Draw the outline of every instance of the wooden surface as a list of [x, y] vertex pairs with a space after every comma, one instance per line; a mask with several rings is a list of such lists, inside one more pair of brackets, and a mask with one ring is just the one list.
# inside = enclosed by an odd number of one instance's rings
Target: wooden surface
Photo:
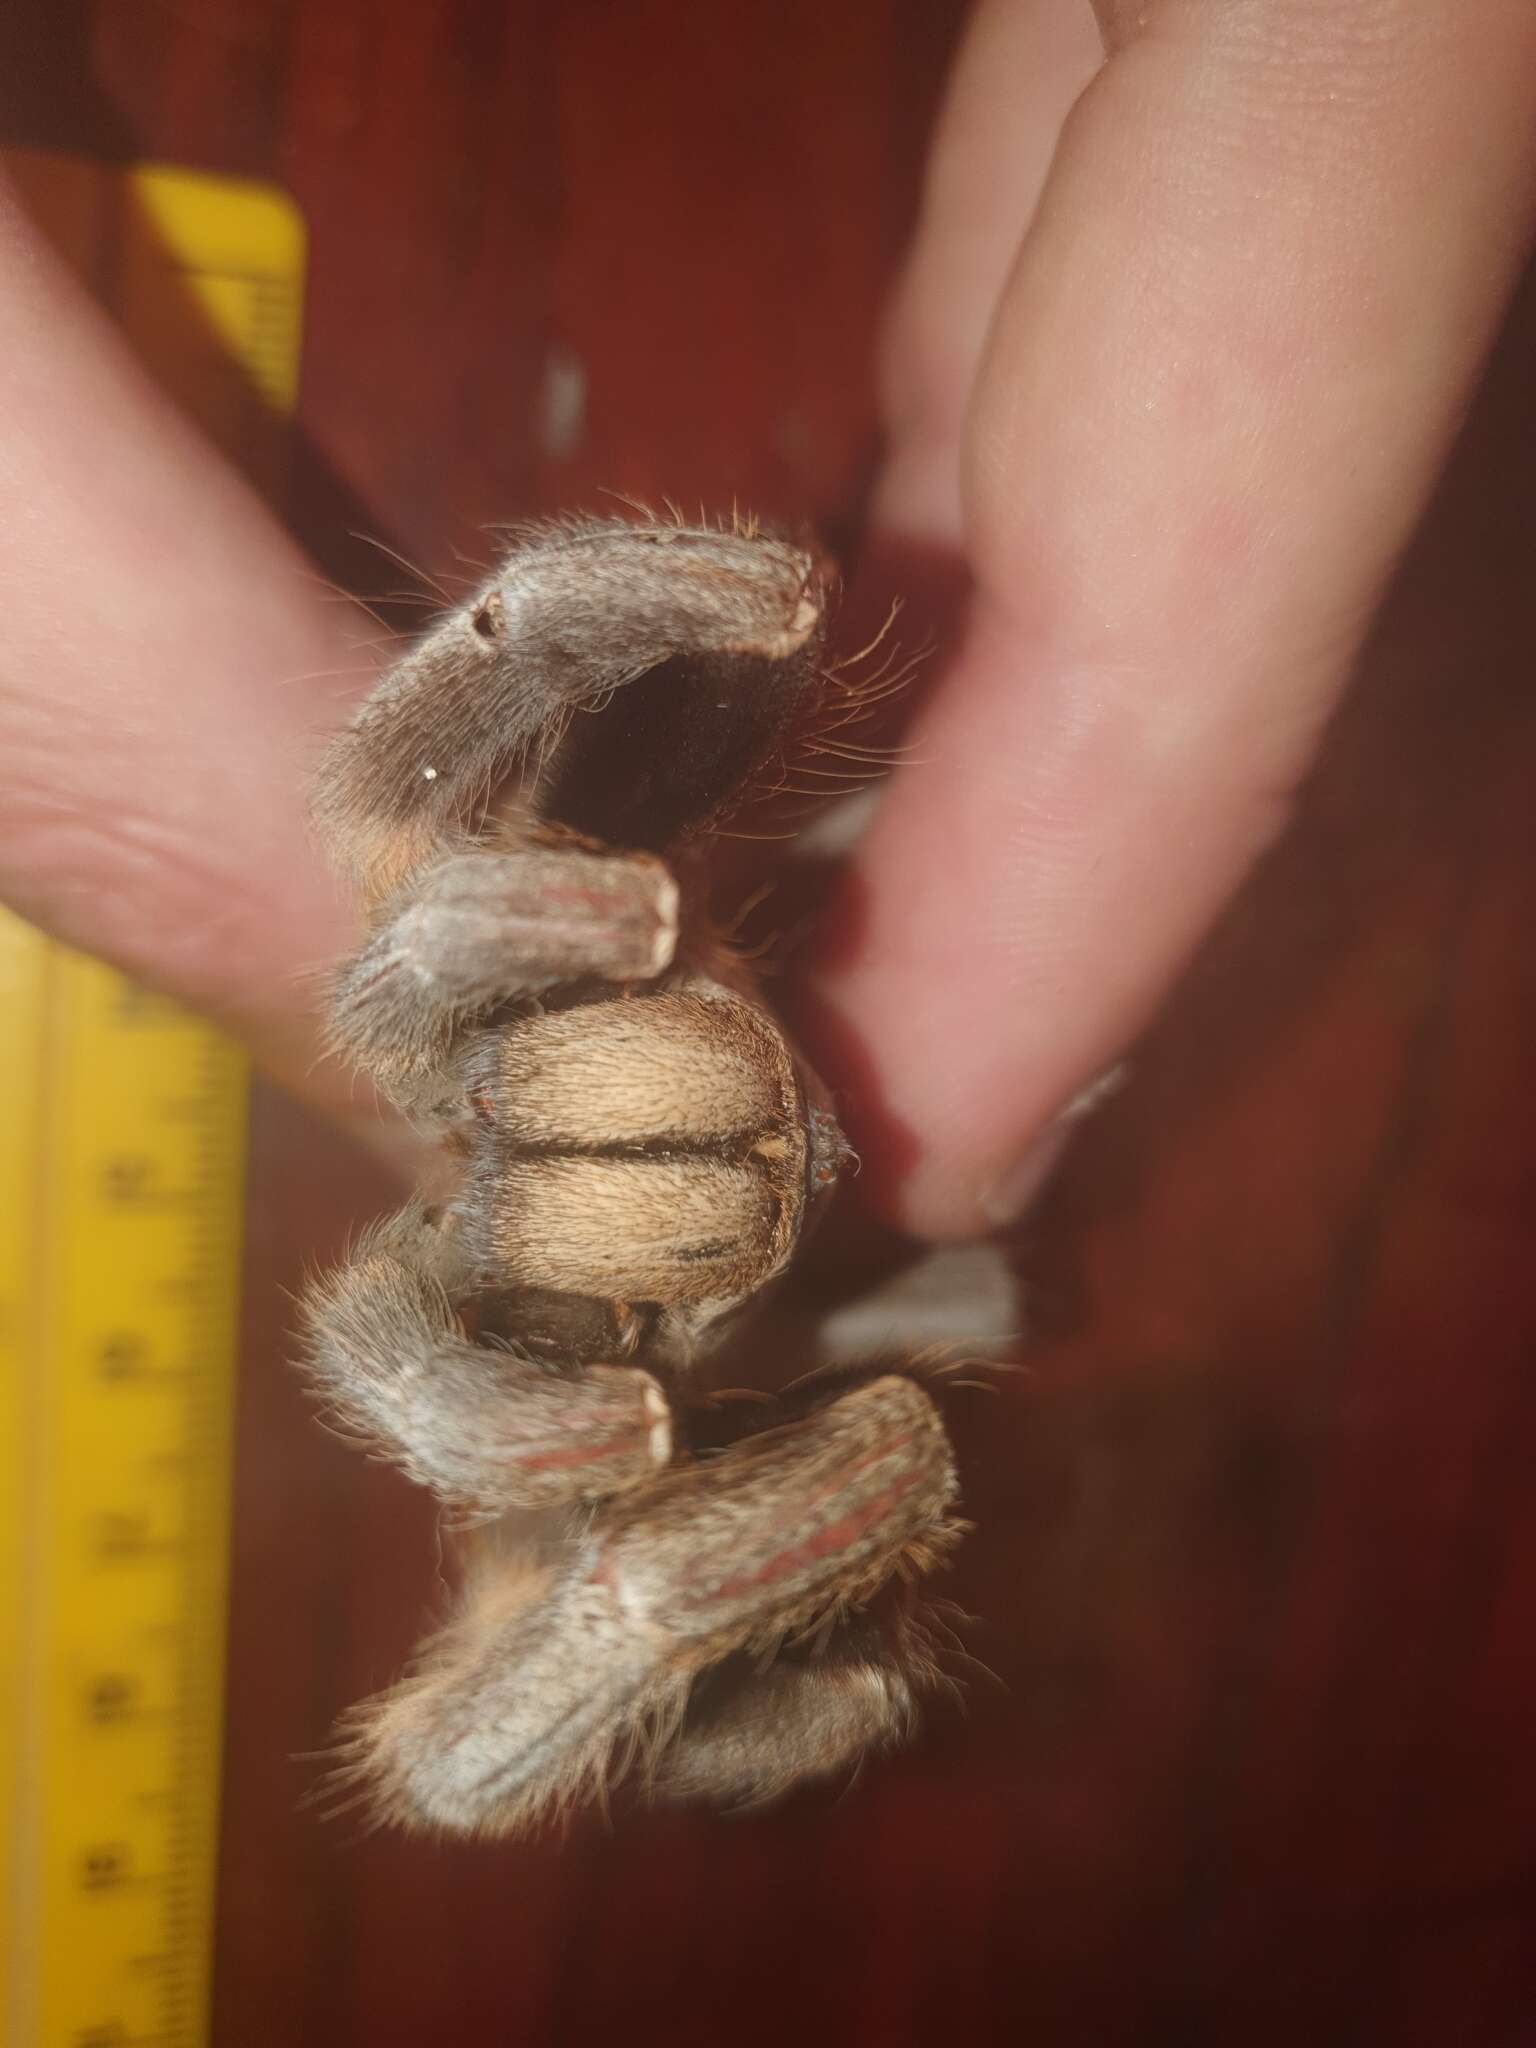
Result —
[[[1536, 2038], [1536, 774], [1530, 298], [1291, 833], [1197, 964], [1019, 1243], [1035, 1324], [1027, 1375], [952, 1405], [973, 1535], [954, 1576], [983, 1676], [907, 1758], [765, 1818], [627, 1817], [514, 1849], [433, 1847], [326, 1820], [303, 1805], [334, 1713], [397, 1669], [436, 1593], [432, 1518], [420, 1498], [318, 1431], [285, 1363], [286, 1289], [380, 1194], [332, 1141], [275, 1099], [260, 1102], [253, 1178], [216, 2040], [368, 2048], [426, 2041], [743, 2043], [1514, 2043]], [[439, 571], [484, 550], [483, 523], [591, 499], [601, 486], [754, 506], [848, 534], [873, 454], [869, 340], [912, 210], [924, 133], [960, 10], [937, 0], [807, 0], [711, 10], [658, 0], [199, 0], [11, 0], [0, 37], [4, 134], [279, 178], [308, 214], [313, 258], [296, 523], [327, 561], [379, 589], [399, 577], [344, 537], [363, 527]]]

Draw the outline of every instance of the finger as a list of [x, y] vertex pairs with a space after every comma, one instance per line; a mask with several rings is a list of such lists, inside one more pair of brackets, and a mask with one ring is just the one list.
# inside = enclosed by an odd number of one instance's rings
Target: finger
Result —
[[1103, 59], [1103, 43], [1087, 0], [984, 0], [970, 25], [951, 76], [931, 150], [921, 216], [911, 255], [893, 298], [883, 351], [882, 386], [890, 452], [874, 509], [874, 523], [887, 537], [957, 546], [961, 538], [960, 453], [967, 411], [997, 303], [1049, 169], [1063, 120]]
[[46, 929], [215, 1016], [250, 1042], [273, 1073], [330, 1106], [351, 1102], [351, 1083], [332, 1067], [316, 1067], [316, 975], [345, 948], [351, 918], [305, 830], [306, 787], [316, 747], [373, 669], [357, 613], [332, 601], [257, 501], [163, 399], [6, 195], [0, 191], [0, 497], [9, 509], [0, 576], [0, 897]]
[[1394, 559], [1427, 497], [1526, 243], [1532, 209], [1536, 11], [1516, 0], [1481, 7], [1473, 31], [1460, 0], [1397, 0], [1343, 9], [1315, 0], [1153, 0], [1070, 117], [1035, 220], [1004, 293], [966, 433], [966, 533], [977, 585], [966, 645], [912, 736], [916, 765], [896, 780], [859, 857], [817, 985], [854, 1071], [880, 1101], [889, 1159], [897, 1133], [911, 1151], [886, 1193], [909, 1226], [946, 1235], [995, 1221], [1024, 1198], [1034, 1141], [1139, 1027], [1246, 867], [1274, 835]]

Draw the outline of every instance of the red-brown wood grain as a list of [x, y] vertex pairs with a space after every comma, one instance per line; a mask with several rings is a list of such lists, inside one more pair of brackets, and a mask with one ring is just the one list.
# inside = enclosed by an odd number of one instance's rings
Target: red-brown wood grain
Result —
[[[637, 1815], [516, 1847], [450, 1847], [374, 1834], [303, 1805], [335, 1712], [395, 1672], [437, 1594], [432, 1514], [404, 1485], [320, 1433], [285, 1363], [285, 1293], [381, 1192], [291, 1106], [261, 1099], [253, 1170], [215, 2039], [376, 2048], [423, 2041], [753, 2043], [1514, 2043], [1536, 2037], [1536, 859], [1531, 346], [1536, 304], [1529, 294], [1291, 832], [1202, 955], [1019, 1242], [1035, 1326], [1024, 1376], [952, 1401], [973, 1534], [954, 1577], [982, 1674], [910, 1756], [767, 1816]], [[749, 505], [846, 536], [875, 450], [870, 358], [879, 308], [913, 215], [924, 136], [962, 9], [930, 0], [701, 8], [667, 0], [13, 1], [0, 41], [4, 134], [277, 178], [296, 195], [313, 237], [296, 524], [327, 561], [388, 590], [394, 566], [344, 545], [351, 526], [391, 540], [438, 575], [485, 549], [484, 526], [618, 490]]]

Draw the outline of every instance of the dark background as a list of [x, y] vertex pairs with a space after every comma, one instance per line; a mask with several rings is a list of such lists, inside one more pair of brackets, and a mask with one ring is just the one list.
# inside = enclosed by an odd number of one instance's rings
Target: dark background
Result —
[[[303, 1807], [334, 1714], [397, 1670], [439, 1588], [428, 1504], [318, 1430], [285, 1362], [289, 1290], [381, 1192], [325, 1133], [270, 1096], [257, 1102], [215, 2027], [218, 2043], [370, 2048], [425, 2041], [752, 2043], [1515, 2043], [1536, 2036], [1536, 1046], [1536, 870], [1531, 321], [1529, 294], [1290, 834], [1197, 963], [1018, 1243], [1032, 1308], [1026, 1375], [951, 1402], [973, 1535], [953, 1579], [983, 1676], [905, 1758], [761, 1819], [627, 1815], [522, 1846], [457, 1848], [368, 1834]], [[100, 0], [10, 0], [0, 24], [0, 140], [154, 158], [278, 180], [308, 217], [312, 263], [293, 519], [333, 572], [361, 588], [399, 587], [399, 571], [346, 537], [362, 528], [436, 571], [485, 552], [484, 523], [595, 500], [599, 487], [756, 507], [849, 539], [876, 450], [869, 361], [877, 314], [913, 216], [923, 145], [962, 8], [941, 0], [780, 0], [773, 8], [638, 0]]]

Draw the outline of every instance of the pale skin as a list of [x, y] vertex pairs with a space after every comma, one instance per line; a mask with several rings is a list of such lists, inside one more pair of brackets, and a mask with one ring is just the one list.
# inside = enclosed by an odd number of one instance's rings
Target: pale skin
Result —
[[[972, 580], [964, 633], [924, 699], [911, 770], [897, 776], [852, 866], [842, 935], [835, 918], [812, 978], [831, 1048], [852, 1043], [871, 1086], [847, 1112], [901, 1130], [900, 1170], [862, 1188], [909, 1228], [949, 1237], [1006, 1222], [1038, 1181], [1060, 1112], [1130, 1043], [1254, 859], [1280, 828], [1392, 568], [1426, 501], [1496, 331], [1536, 213], [1536, 13], [1525, 0], [1100, 0], [996, 0], [978, 10], [932, 157], [926, 208], [886, 337], [887, 458], [874, 535], [957, 556]], [[247, 1037], [274, 1073], [347, 1113], [349, 1078], [315, 1061], [320, 1020], [306, 971], [346, 950], [350, 916], [301, 823], [315, 742], [361, 685], [356, 632], [276, 527], [149, 384], [8, 203], [0, 211], [0, 491], [10, 512], [0, 564], [0, 895], [51, 929], [218, 1015]]]

